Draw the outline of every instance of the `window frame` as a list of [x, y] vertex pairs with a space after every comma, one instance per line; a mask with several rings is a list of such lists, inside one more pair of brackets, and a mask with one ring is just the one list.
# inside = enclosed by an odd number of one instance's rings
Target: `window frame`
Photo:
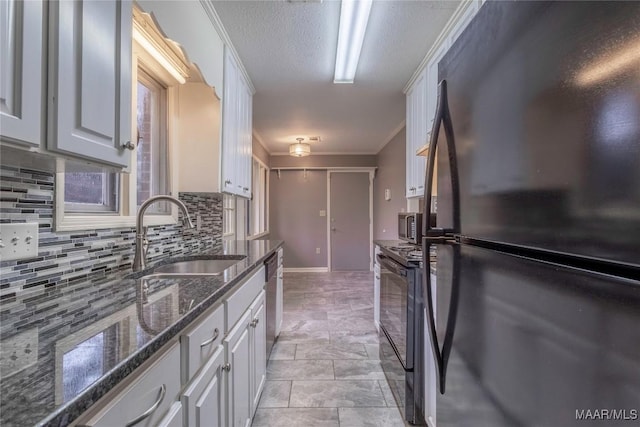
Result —
[[[131, 159], [129, 171], [114, 170], [120, 172], [118, 182], [119, 187], [117, 212], [105, 213], [74, 213], [65, 211], [64, 191], [65, 187], [65, 159], [57, 158], [57, 171], [55, 185], [55, 230], [60, 232], [112, 228], [134, 227], [136, 223], [137, 205], [137, 149], [130, 152]], [[177, 158], [174, 145], [175, 137], [175, 111], [177, 107], [177, 81], [172, 79], [171, 74], [161, 72], [161, 66], [134, 39], [132, 53], [132, 69], [131, 80], [132, 90], [131, 109], [132, 119], [131, 140], [135, 142], [137, 133], [137, 95], [138, 73], [139, 68], [166, 87], [166, 140], [167, 154], [168, 194], [177, 195], [178, 188], [177, 173], [171, 173], [177, 170]], [[144, 226], [150, 226], [174, 224], [178, 223], [178, 210], [175, 204], [170, 204], [170, 214], [145, 215]]]
[[[262, 160], [255, 155], [252, 155], [252, 185], [253, 191], [250, 205], [249, 206], [249, 213], [248, 217], [249, 221], [249, 231], [251, 234], [246, 238], [252, 240], [261, 238], [269, 234], [269, 195], [270, 187], [269, 183], [270, 169]], [[264, 222], [264, 230], [260, 230], [256, 233], [254, 222], [255, 217], [254, 204], [255, 198], [262, 199], [262, 203], [261, 210], [263, 215], [261, 218]], [[258, 164], [258, 169], [259, 173], [264, 172], [264, 187], [261, 185], [256, 185], [254, 178], [254, 162]], [[261, 184], [260, 179], [256, 183]]]

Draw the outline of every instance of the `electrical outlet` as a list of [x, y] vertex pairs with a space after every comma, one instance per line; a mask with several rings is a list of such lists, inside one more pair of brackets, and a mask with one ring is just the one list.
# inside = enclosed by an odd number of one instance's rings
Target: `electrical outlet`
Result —
[[8, 224], [0, 224], [0, 260], [4, 261], [26, 259], [36, 257], [38, 253], [38, 223], [12, 223]]
[[321, 253], [320, 248], [316, 248], [316, 254], [320, 254]]

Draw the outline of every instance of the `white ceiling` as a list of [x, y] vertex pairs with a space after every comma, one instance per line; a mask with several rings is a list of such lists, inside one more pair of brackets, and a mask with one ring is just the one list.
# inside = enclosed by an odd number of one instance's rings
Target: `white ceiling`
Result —
[[389, 1], [374, 1], [354, 85], [333, 85], [333, 78], [340, 9], [340, 1], [325, 0], [320, 2], [276, 1], [216, 1], [212, 2], [256, 89], [253, 102], [253, 130], [271, 153], [284, 153], [297, 137], [321, 136], [322, 142], [312, 144], [312, 153], [376, 154], [401, 128], [405, 117], [405, 95], [401, 92], [460, 1], [393, 0]]

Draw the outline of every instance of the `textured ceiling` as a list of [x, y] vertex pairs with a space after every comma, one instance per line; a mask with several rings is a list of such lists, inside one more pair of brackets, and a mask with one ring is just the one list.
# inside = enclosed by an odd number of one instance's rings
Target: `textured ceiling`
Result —
[[377, 153], [402, 126], [405, 116], [405, 97], [402, 90], [457, 6], [459, 1], [374, 1], [354, 85], [334, 85], [333, 77], [340, 9], [340, 1], [326, 1], [320, 2], [273, 1], [216, 1], [212, 2], [256, 89], [253, 102], [253, 126], [256, 133], [271, 153], [284, 153], [297, 137], [321, 136], [322, 142], [312, 144], [312, 153]]

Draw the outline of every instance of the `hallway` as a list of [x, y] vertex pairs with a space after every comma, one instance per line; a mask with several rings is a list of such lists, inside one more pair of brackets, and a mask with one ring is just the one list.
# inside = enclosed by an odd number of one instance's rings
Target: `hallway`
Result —
[[349, 427], [365, 426], [386, 427], [405, 426], [380, 366], [378, 354], [378, 337], [373, 321], [373, 272], [336, 272], [332, 273], [286, 273], [284, 279], [284, 316], [282, 330], [267, 367], [267, 380], [252, 427], [306, 426]]

